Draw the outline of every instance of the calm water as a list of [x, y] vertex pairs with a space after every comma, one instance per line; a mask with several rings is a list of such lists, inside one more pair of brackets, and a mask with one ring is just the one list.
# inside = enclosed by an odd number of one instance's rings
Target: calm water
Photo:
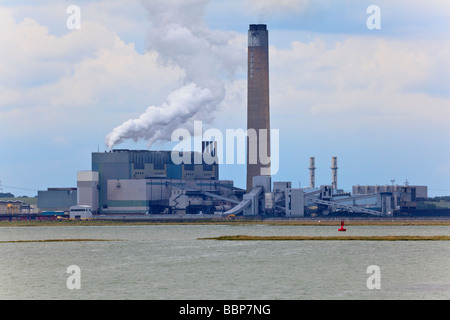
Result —
[[[12, 240], [59, 239], [65, 238], [82, 239], [119, 239], [124, 241], [100, 242], [0, 243], [0, 299], [241, 299], [450, 299], [450, 245], [449, 241], [387, 242], [339, 241], [252, 241], [245, 242], [198, 240], [199, 237], [242, 234], [253, 235], [336, 235], [338, 227], [290, 226], [279, 226], [179, 225], [175, 226], [62, 227], [22, 227], [0, 228], [0, 241]], [[391, 226], [348, 226], [345, 235], [450, 235], [450, 228], [446, 226], [407, 227]], [[68, 290], [66, 283], [69, 276], [66, 268], [74, 264], [81, 268], [81, 290]], [[369, 265], [378, 265], [381, 271], [381, 289], [367, 289], [366, 281], [371, 276], [366, 272]]]

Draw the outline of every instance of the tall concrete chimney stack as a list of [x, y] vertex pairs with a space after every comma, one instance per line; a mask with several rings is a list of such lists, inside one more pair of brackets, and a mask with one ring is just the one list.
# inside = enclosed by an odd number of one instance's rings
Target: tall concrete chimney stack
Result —
[[[251, 190], [253, 176], [270, 175], [270, 163], [260, 163], [263, 158], [270, 157], [270, 118], [269, 95], [269, 58], [268, 33], [267, 26], [263, 24], [251, 24], [248, 33], [248, 90], [247, 129], [247, 193]], [[254, 129], [257, 134], [257, 138], [251, 138], [250, 129]]]

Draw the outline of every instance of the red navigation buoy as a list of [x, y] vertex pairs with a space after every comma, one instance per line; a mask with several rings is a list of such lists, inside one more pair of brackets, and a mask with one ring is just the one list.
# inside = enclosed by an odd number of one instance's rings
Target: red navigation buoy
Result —
[[344, 227], [344, 222], [342, 219], [341, 224], [341, 228], [337, 230], [340, 231], [346, 231], [346, 229]]

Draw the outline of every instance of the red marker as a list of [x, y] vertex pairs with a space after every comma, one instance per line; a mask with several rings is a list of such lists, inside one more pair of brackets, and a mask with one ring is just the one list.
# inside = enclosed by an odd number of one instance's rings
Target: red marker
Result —
[[340, 231], [346, 231], [346, 229], [344, 227], [344, 222], [342, 219], [341, 224], [341, 228], [337, 230]]

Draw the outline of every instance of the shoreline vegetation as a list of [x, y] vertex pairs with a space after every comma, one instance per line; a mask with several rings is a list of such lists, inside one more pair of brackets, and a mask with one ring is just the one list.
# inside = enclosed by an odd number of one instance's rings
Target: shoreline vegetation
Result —
[[270, 219], [262, 220], [251, 219], [247, 220], [241, 219], [232, 220], [218, 219], [192, 220], [188, 219], [184, 220], [117, 220], [98, 220], [94, 219], [88, 220], [26, 220], [10, 221], [6, 220], [0, 221], [0, 227], [28, 227], [51, 226], [116, 226], [171, 225], [253, 225], [259, 225], [294, 226], [340, 226], [341, 220], [345, 222], [345, 226], [435, 226], [439, 225], [446, 226], [450, 226], [450, 219], [443, 218], [425, 219], [407, 219], [403, 218], [377, 219], [351, 218], [319, 219], [275, 220]]
[[317, 241], [339, 241], [337, 240], [346, 241], [414, 241], [450, 241], [450, 236], [444, 236], [440, 235], [434, 236], [409, 236], [405, 235], [393, 236], [260, 236], [238, 235], [231, 236], [223, 236], [207, 238], [200, 238], [197, 240], [209, 240], [232, 241]]

